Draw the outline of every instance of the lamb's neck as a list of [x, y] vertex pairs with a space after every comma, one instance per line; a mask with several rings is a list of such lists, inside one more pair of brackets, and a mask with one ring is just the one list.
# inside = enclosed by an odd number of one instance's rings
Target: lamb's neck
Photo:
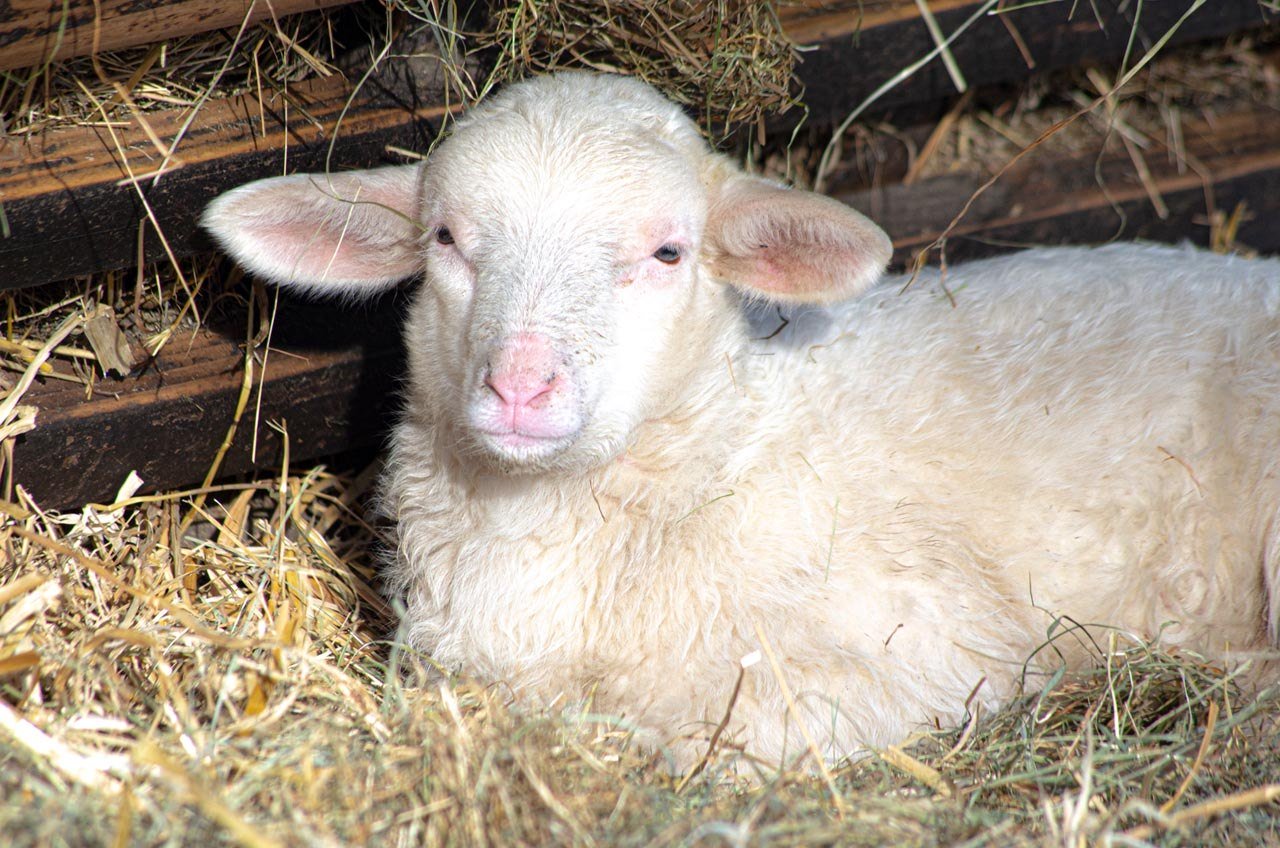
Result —
[[640, 424], [626, 450], [618, 458], [588, 474], [595, 500], [606, 498], [620, 505], [683, 513], [723, 489], [735, 460], [740, 458], [747, 433], [758, 414], [744, 386], [746, 359], [722, 350], [701, 358], [704, 367], [689, 375], [677, 400], [661, 413]]

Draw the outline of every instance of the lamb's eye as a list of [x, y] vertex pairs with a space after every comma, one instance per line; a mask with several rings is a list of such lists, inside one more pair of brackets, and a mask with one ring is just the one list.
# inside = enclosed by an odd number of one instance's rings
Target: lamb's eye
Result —
[[681, 258], [681, 254], [680, 249], [675, 245], [671, 244], [667, 244], [660, 247], [652, 256], [665, 264], [672, 265], [678, 263]]
[[454, 238], [448, 227], [441, 226], [436, 230], [435, 237], [436, 241], [442, 245], [450, 245], [454, 243]]

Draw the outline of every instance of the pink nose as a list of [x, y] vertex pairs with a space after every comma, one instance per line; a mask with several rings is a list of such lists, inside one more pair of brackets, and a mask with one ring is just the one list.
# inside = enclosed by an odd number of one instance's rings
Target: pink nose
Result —
[[550, 342], [545, 336], [521, 332], [505, 341], [490, 360], [490, 368], [483, 382], [498, 396], [504, 408], [514, 413], [527, 409], [537, 409], [547, 402], [557, 384], [557, 361]]

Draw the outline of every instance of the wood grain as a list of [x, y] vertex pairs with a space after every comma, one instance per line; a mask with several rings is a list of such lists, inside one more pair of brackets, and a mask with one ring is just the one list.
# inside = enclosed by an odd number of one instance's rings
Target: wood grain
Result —
[[[966, 82], [973, 87], [1021, 80], [1031, 74], [1091, 62], [1119, 63], [1128, 47], [1131, 31], [1138, 54], [1173, 30], [1168, 46], [1225, 36], [1280, 21], [1280, 15], [1268, 11], [1255, 0], [1212, 0], [1178, 25], [1193, 0], [1176, 0], [1141, 4], [1141, 15], [1135, 18], [1136, 4], [1123, 0], [1097, 0], [1093, 4], [1064, 2], [1022, 6], [1004, 14], [981, 16], [948, 47]], [[936, 46], [914, 3], [876, 4], [859, 10], [859, 3], [837, 0], [815, 4], [822, 8], [783, 24], [799, 43], [821, 48], [804, 52], [797, 73], [805, 87], [804, 99], [813, 122], [840, 120], [904, 68], [933, 51]], [[873, 116], [906, 106], [937, 102], [956, 95], [958, 90], [941, 61], [936, 58], [882, 96], [868, 115]], [[985, 4], [978, 2], [931, 1], [929, 5], [944, 36], [952, 34]]]
[[[864, 30], [871, 30], [889, 24], [916, 20], [920, 17], [919, 8], [914, 0], [803, 0], [797, 3], [784, 5], [779, 10], [779, 19], [788, 36], [798, 44], [811, 45], [844, 37], [854, 36]], [[935, 15], [956, 9], [970, 8], [974, 6], [973, 0], [930, 0], [927, 7]]]
[[96, 3], [86, 0], [10, 0], [0, 3], [0, 71], [35, 66], [48, 61], [131, 47], [239, 25], [247, 18], [250, 23], [331, 6], [348, 4], [354, 0], [178, 0], [100, 0]]
[[[131, 469], [146, 482], [145, 491], [165, 490], [200, 483], [232, 423], [241, 388], [243, 328], [228, 326], [172, 342], [143, 374], [125, 379], [103, 378], [93, 399], [85, 402], [83, 387], [60, 382], [37, 386], [24, 401], [38, 405], [37, 427], [15, 445], [14, 477], [43, 505], [63, 507], [110, 500]], [[222, 478], [278, 467], [286, 454], [283, 440], [268, 422], [286, 424], [291, 462], [302, 462], [361, 447], [377, 448], [396, 402], [395, 393], [402, 363], [392, 297], [386, 297], [379, 310], [360, 309], [350, 313], [302, 302], [286, 301], [274, 331], [279, 334], [264, 366], [258, 365], [252, 399], [221, 468]]]
[[[177, 257], [212, 248], [195, 226], [200, 212], [211, 197], [237, 184], [287, 171], [366, 167], [388, 161], [386, 146], [426, 150], [448, 109], [394, 100], [372, 89], [352, 97], [347, 82], [336, 78], [297, 87], [286, 94], [266, 94], [261, 103], [253, 94], [206, 103], [168, 163], [136, 119], [121, 127], [80, 127], [44, 134], [0, 155], [0, 199], [11, 229], [10, 237], [0, 240], [0, 288], [21, 287], [136, 264], [139, 227], [144, 228], [145, 259], [162, 259], [167, 252], [148, 215], [148, 208]], [[169, 144], [186, 123], [186, 112], [164, 111], [146, 117], [154, 133]], [[158, 179], [130, 179], [154, 173], [163, 166], [168, 170]]]
[[1115, 239], [1189, 240], [1204, 245], [1210, 240], [1210, 216], [1215, 212], [1230, 214], [1242, 202], [1246, 211], [1237, 236], [1242, 244], [1266, 252], [1280, 251], [1280, 169], [1280, 113], [1263, 107], [1216, 114], [1213, 119], [1184, 122], [1185, 161], [1181, 167], [1158, 143], [1145, 155], [1153, 183], [1170, 212], [1164, 219], [1158, 214], [1129, 157], [1121, 151], [1098, 158], [1095, 153], [1050, 156], [1034, 150], [984, 192], [977, 193], [986, 179], [979, 176], [943, 176], [908, 186], [899, 185], [835, 195], [877, 221], [894, 239], [898, 264], [905, 265], [917, 251], [937, 241], [972, 197], [975, 202], [948, 235], [947, 258], [957, 260], [1033, 244], [1095, 243]]

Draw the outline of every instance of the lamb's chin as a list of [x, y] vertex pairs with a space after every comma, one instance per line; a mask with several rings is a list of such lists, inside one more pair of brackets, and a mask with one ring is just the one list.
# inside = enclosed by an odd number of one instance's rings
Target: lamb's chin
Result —
[[489, 432], [475, 431], [472, 436], [477, 455], [489, 467], [507, 474], [530, 474], [545, 471], [556, 466], [558, 458], [571, 449], [577, 439], [577, 434], [553, 437], [528, 435], [517, 432]]
[[626, 461], [626, 438], [585, 429], [577, 434], [557, 440], [547, 439], [526, 440], [517, 439], [497, 444], [488, 436], [473, 433], [464, 460], [479, 465], [491, 471], [510, 476], [552, 475], [558, 477], [574, 478], [608, 466], [617, 461]]

